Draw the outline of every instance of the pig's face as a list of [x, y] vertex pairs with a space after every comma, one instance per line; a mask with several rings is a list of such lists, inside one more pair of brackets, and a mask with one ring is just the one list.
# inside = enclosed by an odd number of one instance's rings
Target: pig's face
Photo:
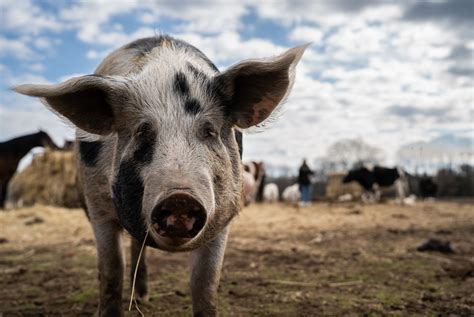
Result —
[[[151, 65], [130, 82], [128, 91], [135, 95], [130, 99], [127, 112], [128, 124], [118, 134], [117, 150], [114, 164], [115, 176], [113, 183], [114, 202], [120, 219], [125, 228], [138, 239], [143, 238], [145, 230], [149, 229], [149, 235], [158, 247], [169, 250], [181, 250], [190, 249], [212, 239], [232, 218], [240, 209], [241, 192], [240, 159], [238, 147], [235, 139], [233, 124], [226, 118], [222, 97], [218, 96], [218, 88], [215, 81], [215, 71], [206, 67], [197, 75], [197, 68], [190, 64], [180, 68], [161, 58], [162, 63]], [[163, 78], [151, 75], [161, 72], [168, 72], [174, 74]], [[158, 97], [155, 90], [160, 92]]]
[[119, 219], [126, 230], [140, 241], [148, 230], [148, 243], [170, 251], [193, 249], [211, 240], [225, 227], [241, 208], [242, 182], [239, 152], [234, 133], [236, 127], [243, 129], [256, 125], [264, 121], [287, 95], [291, 89], [295, 66], [306, 47], [297, 47], [275, 58], [242, 62], [219, 74], [204, 60], [193, 57], [178, 48], [171, 46], [158, 49], [139, 73], [129, 76], [105, 76], [95, 75], [79, 77], [57, 85], [26, 85], [15, 88], [18, 92], [43, 98], [57, 112], [66, 117], [79, 128], [89, 133], [103, 135], [115, 134], [116, 145], [113, 162], [104, 162], [112, 165], [112, 185], [113, 199]]

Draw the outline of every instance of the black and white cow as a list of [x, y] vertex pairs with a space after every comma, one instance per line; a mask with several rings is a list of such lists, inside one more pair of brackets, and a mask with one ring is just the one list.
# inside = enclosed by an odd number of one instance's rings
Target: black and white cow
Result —
[[365, 167], [351, 170], [343, 179], [343, 183], [348, 183], [354, 181], [360, 184], [366, 192], [366, 197], [373, 198], [377, 201], [380, 201], [381, 192], [380, 188], [385, 188], [395, 186], [398, 198], [402, 203], [405, 198], [407, 187], [405, 174], [400, 168], [388, 168], [376, 166], [371, 170]]

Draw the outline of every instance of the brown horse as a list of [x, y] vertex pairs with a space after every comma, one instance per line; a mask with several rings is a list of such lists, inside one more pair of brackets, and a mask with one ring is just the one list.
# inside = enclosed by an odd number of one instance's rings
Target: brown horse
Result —
[[0, 142], [0, 208], [3, 208], [6, 199], [8, 183], [16, 171], [19, 162], [32, 148], [41, 146], [44, 147], [48, 147], [56, 149], [58, 148], [46, 132], [40, 131], [40, 132], [15, 138], [4, 142]]

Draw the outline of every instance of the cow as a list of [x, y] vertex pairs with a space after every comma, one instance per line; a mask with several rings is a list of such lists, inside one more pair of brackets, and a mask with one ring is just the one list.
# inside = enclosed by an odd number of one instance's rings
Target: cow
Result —
[[54, 149], [58, 148], [47, 133], [43, 131], [39, 131], [39, 132], [18, 137], [4, 142], [0, 142], [0, 208], [4, 208], [5, 201], [7, 196], [7, 192], [8, 184], [16, 171], [20, 161], [33, 147], [49, 147]]
[[294, 184], [290, 186], [289, 186], [284, 189], [282, 193], [282, 197], [283, 201], [291, 205], [295, 206], [299, 206], [299, 202], [301, 198], [301, 195], [298, 184]]
[[366, 192], [365, 195], [369, 201], [375, 200], [376, 201], [380, 201], [381, 193], [381, 188], [386, 188], [391, 186], [395, 186], [397, 193], [398, 199], [402, 204], [406, 195], [406, 181], [405, 174], [400, 168], [388, 168], [376, 166], [371, 170], [365, 167], [363, 167], [349, 171], [347, 175], [343, 179], [343, 183], [356, 182], [362, 186]]
[[98, 316], [122, 316], [122, 293], [123, 275], [122, 232], [124, 228], [132, 237], [132, 273], [136, 269], [135, 289], [138, 299], [146, 301], [148, 294], [145, 259], [147, 246], [171, 252], [191, 251], [191, 293], [194, 316], [215, 316], [217, 312], [217, 291], [230, 222], [242, 208], [242, 168], [238, 140], [242, 140], [239, 132], [264, 122], [288, 95], [293, 84], [295, 68], [307, 45], [293, 48], [275, 57], [242, 61], [222, 72], [199, 50], [186, 42], [164, 35], [137, 40], [125, 45], [109, 54], [92, 75], [76, 77], [59, 84], [47, 85], [22, 85], [15, 88], [18, 93], [41, 98], [50, 108], [76, 126], [76, 148], [79, 183], [85, 197], [86, 207], [96, 240], [100, 288]]
[[279, 197], [279, 193], [278, 186], [274, 183], [270, 183], [266, 185], [265, 186], [263, 192], [263, 198], [265, 202], [272, 203], [278, 202]]
[[431, 177], [425, 176], [426, 177], [422, 177], [419, 181], [418, 188], [419, 186], [419, 193], [420, 195], [423, 199], [428, 198], [435, 198], [437, 194], [438, 189], [438, 185], [435, 183]]

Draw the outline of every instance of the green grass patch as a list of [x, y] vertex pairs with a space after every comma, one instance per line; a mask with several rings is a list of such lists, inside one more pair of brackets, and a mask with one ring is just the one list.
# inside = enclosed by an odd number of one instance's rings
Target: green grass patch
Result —
[[69, 298], [72, 302], [79, 303], [83, 303], [88, 301], [98, 296], [98, 290], [95, 288], [90, 287], [92, 288], [87, 288], [79, 291], [71, 295]]

